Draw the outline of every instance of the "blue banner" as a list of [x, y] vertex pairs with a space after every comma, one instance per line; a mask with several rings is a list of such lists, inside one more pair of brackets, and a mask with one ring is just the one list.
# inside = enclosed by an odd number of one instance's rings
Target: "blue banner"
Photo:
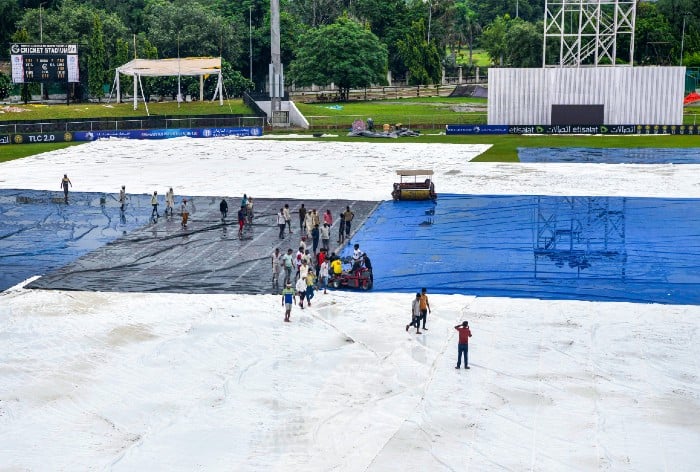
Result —
[[446, 125], [446, 135], [453, 135], [476, 134], [509, 134], [509, 127], [506, 125]]
[[184, 128], [162, 129], [121, 130], [99, 131], [79, 131], [73, 133], [73, 140], [78, 141], [91, 141], [99, 139], [108, 138], [141, 139], [163, 139], [179, 137], [208, 138], [230, 136], [248, 137], [253, 136], [262, 136], [264, 130], [260, 127], [227, 127], [223, 128]]

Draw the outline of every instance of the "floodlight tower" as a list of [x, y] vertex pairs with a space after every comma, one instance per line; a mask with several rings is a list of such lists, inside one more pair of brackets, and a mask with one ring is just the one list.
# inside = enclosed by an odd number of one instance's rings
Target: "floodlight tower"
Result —
[[281, 99], [284, 95], [284, 76], [281, 62], [280, 35], [280, 15], [279, 0], [270, 0], [271, 15], [270, 19], [271, 23], [271, 63], [269, 67], [269, 94], [271, 101], [271, 115], [274, 121], [275, 112], [281, 111]]
[[[563, 67], [633, 65], [635, 20], [636, 14], [636, 0], [545, 0], [544, 22], [543, 67]], [[559, 46], [558, 60], [554, 63], [547, 63], [547, 44]], [[619, 51], [617, 39], [626, 35], [629, 39], [629, 50]], [[616, 64], [619, 59], [622, 64]]]

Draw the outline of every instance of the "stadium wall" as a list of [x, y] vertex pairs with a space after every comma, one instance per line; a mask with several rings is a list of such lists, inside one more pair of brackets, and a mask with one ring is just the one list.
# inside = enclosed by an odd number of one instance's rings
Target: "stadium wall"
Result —
[[[550, 125], [552, 105], [604, 105], [604, 123], [612, 125], [640, 124], [673, 125], [682, 125], [685, 75], [685, 67], [583, 67], [579, 68], [490, 68], [489, 77], [488, 125]], [[578, 124], [573, 117], [571, 125]]]

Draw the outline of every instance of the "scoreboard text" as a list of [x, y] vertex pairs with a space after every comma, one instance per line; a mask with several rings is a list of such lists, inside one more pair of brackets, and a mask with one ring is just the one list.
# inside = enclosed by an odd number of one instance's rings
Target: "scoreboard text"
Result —
[[12, 44], [11, 51], [12, 76], [14, 83], [51, 82], [79, 82], [79, 73], [77, 45], [47, 45], [25, 44]]

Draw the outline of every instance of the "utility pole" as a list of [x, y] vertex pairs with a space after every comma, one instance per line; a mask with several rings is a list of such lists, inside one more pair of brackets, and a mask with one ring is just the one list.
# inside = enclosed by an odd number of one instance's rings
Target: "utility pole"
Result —
[[253, 68], [252, 61], [252, 6], [250, 6], [249, 9], [249, 79], [252, 83], [253, 76], [252, 75]]
[[682, 66], [683, 59], [684, 41], [685, 29], [686, 23], [686, 19], [689, 14], [687, 12], [683, 14], [682, 31], [682, 35], [681, 46], [680, 51], [679, 66]]
[[[43, 44], [43, 23], [42, 6], [46, 3], [44, 2], [43, 2], [39, 4], [39, 15], [40, 39], [40, 43]], [[43, 80], [40, 85], [40, 90], [41, 100], [39, 101], [43, 102], [44, 92], [44, 85]]]
[[429, 45], [430, 41], [431, 29], [432, 7], [432, 1], [428, 0], [429, 6], [429, 12], [427, 38], [427, 42]]

